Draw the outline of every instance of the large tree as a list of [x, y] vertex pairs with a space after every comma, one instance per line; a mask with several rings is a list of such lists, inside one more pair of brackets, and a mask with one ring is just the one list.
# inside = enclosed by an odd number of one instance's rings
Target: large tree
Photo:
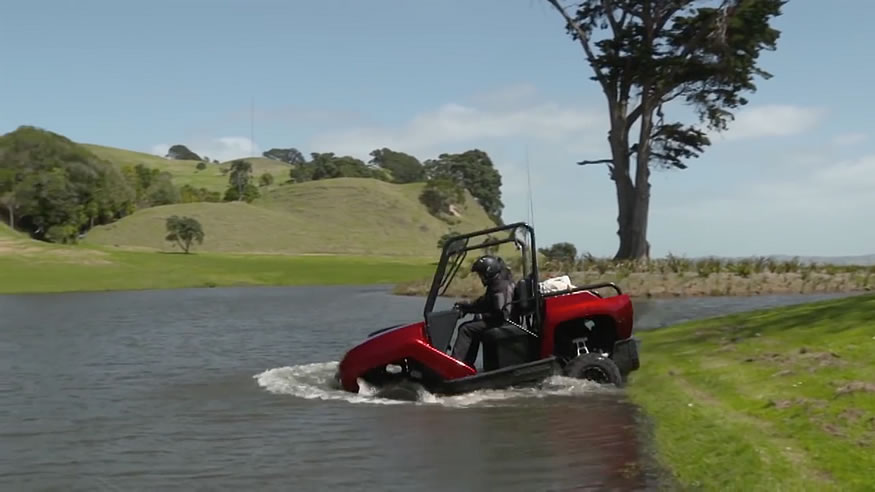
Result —
[[425, 175], [429, 181], [436, 180], [446, 180], [451, 181], [468, 190], [495, 223], [500, 224], [502, 220], [501, 216], [504, 205], [501, 198], [502, 179], [500, 173], [495, 167], [489, 155], [484, 151], [477, 149], [473, 149], [464, 152], [451, 154], [447, 153], [440, 154], [437, 159], [429, 159], [424, 164]]
[[189, 149], [185, 145], [177, 144], [170, 147], [165, 157], [169, 159], [178, 160], [202, 160], [200, 156]]
[[387, 170], [391, 173], [393, 182], [398, 183], [409, 183], [421, 181], [425, 179], [425, 175], [423, 166], [417, 158], [411, 155], [402, 152], [394, 151], [384, 147], [380, 149], [376, 149], [371, 152], [372, 159], [369, 163]]
[[306, 160], [301, 152], [293, 147], [291, 148], [272, 148], [262, 154], [265, 158], [281, 161], [293, 165], [305, 164]]
[[196, 219], [189, 217], [179, 217], [174, 215], [166, 218], [166, 227], [167, 235], [164, 239], [178, 244], [185, 254], [189, 253], [192, 241], [196, 241], [201, 245], [205, 236], [201, 223]]
[[[650, 166], [654, 164], [672, 168], [686, 169], [685, 160], [699, 156], [710, 142], [704, 129], [664, 119], [664, 106], [680, 98], [693, 107], [708, 130], [722, 131], [733, 118], [731, 110], [748, 103], [741, 93], [755, 91], [754, 75], [770, 78], [770, 74], [757, 65], [758, 56], [763, 49], [774, 50], [780, 33], [768, 24], [771, 19], [780, 15], [786, 0], [590, 0], [575, 2], [575, 10], [564, 6], [557, 0], [546, 0], [561, 14], [571, 38], [580, 43], [597, 82], [607, 98], [610, 122], [608, 136], [611, 158], [583, 161], [577, 164], [606, 164], [616, 188], [618, 204], [619, 244], [615, 259], [635, 259], [649, 256], [647, 233], [650, 192]], [[637, 123], [637, 135], [631, 131]]]
[[236, 190], [237, 196], [239, 200], [243, 200], [244, 190], [249, 183], [253, 170], [252, 164], [248, 161], [239, 159], [232, 161], [230, 168], [229, 185]]

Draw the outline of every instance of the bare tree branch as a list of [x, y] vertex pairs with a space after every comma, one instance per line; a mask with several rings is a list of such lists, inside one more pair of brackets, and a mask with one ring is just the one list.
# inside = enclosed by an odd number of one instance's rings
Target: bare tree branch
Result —
[[563, 17], [566, 21], [567, 25], [577, 33], [580, 42], [586, 54], [588, 61], [592, 67], [599, 82], [602, 86], [604, 90], [610, 94], [612, 98], [615, 98], [615, 91], [608, 83], [603, 73], [598, 69], [595, 57], [589, 44], [589, 38], [586, 32], [577, 25], [572, 17], [568, 15], [564, 8], [559, 4], [558, 0], [548, 0]]
[[605, 15], [608, 19], [610, 23], [614, 36], [618, 37], [623, 27], [623, 25], [616, 20], [614, 16], [613, 9], [614, 6], [612, 0], [601, 0], [602, 6], [605, 12]]
[[607, 158], [609, 159], [589, 160], [584, 160], [577, 163], [579, 165], [600, 164], [613, 164], [613, 159]]

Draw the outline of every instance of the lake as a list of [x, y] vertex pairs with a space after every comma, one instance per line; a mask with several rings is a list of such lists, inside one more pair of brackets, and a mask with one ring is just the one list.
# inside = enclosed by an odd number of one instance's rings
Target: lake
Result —
[[[643, 417], [621, 391], [558, 378], [537, 389], [481, 392], [448, 398], [425, 397], [422, 402], [395, 402], [333, 390], [329, 383], [340, 355], [372, 330], [421, 317], [422, 298], [391, 296], [387, 286], [358, 287], [231, 288], [0, 296], [0, 490], [441, 490], [647, 490], [659, 483], [659, 472], [648, 459]], [[655, 329], [680, 320], [831, 297], [826, 295], [644, 300], [636, 302], [640, 329]]]

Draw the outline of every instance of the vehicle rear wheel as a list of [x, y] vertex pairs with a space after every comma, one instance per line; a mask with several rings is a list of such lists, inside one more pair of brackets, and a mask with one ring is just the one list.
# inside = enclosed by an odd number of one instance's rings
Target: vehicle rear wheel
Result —
[[402, 379], [387, 383], [376, 390], [375, 396], [386, 399], [406, 401], [418, 401], [420, 397], [419, 389], [419, 385], [412, 381]]
[[570, 361], [564, 368], [564, 374], [569, 377], [593, 381], [600, 384], [612, 384], [618, 387], [622, 387], [623, 383], [623, 378], [618, 367], [610, 358], [598, 353], [586, 353], [578, 356]]

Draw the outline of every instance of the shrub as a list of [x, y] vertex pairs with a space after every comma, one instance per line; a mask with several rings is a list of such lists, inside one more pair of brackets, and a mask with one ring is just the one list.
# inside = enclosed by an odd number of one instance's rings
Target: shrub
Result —
[[464, 203], [464, 191], [452, 181], [444, 179], [435, 179], [428, 182], [420, 195], [420, 200], [426, 207], [431, 214], [438, 217], [445, 213], [450, 213], [450, 205]]
[[188, 255], [192, 241], [196, 241], [201, 245], [205, 235], [201, 225], [196, 219], [189, 217], [179, 217], [174, 215], [166, 219], [166, 229], [168, 233], [164, 240], [173, 242], [182, 248], [184, 252]]

